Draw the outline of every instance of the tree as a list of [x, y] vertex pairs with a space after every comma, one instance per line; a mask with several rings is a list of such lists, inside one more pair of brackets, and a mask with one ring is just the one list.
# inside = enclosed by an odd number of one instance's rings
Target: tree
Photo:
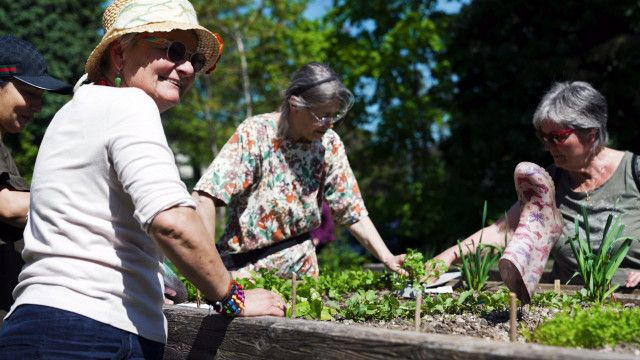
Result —
[[429, 246], [425, 240], [437, 232], [442, 212], [439, 187], [442, 181], [443, 169], [438, 150], [439, 135], [445, 124], [446, 114], [433, 100], [430, 94], [432, 83], [432, 72], [440, 70], [441, 64], [435, 62], [435, 56], [443, 50], [440, 24], [446, 17], [435, 9], [436, 1], [379, 1], [345, 0], [336, 2], [335, 7], [328, 16], [336, 22], [336, 34], [332, 36], [330, 59], [334, 59], [336, 70], [344, 76], [346, 84], [355, 89], [357, 101], [351, 114], [339, 130], [349, 149], [350, 160], [360, 182], [368, 209], [389, 245], [397, 251], [407, 246]]
[[307, 5], [308, 0], [286, 1], [282, 0], [266, 1], [232, 0], [222, 4], [205, 1], [193, 1], [201, 24], [215, 32], [219, 32], [225, 43], [222, 59], [214, 73], [199, 78], [185, 101], [167, 115], [173, 119], [165, 124], [166, 133], [171, 145], [176, 152], [186, 155], [194, 172], [192, 182], [200, 177], [200, 169], [209, 164], [220, 147], [225, 143], [239, 123], [252, 114], [276, 111], [281, 103], [281, 91], [285, 89], [290, 75], [299, 67], [312, 60], [324, 61], [327, 44], [325, 33], [317, 20], [310, 20], [301, 16]]
[[[58, 78], [72, 84], [84, 73], [84, 64], [89, 54], [100, 39], [99, 32], [103, 1], [99, 0], [15, 0], [6, 2], [0, 8], [0, 34], [12, 34], [33, 44], [46, 59], [49, 73]], [[70, 97], [45, 92], [43, 109], [20, 136], [7, 136], [7, 143], [12, 149], [17, 164], [23, 176], [30, 179], [37, 152], [37, 149], [48, 123], [58, 109], [67, 101]]]

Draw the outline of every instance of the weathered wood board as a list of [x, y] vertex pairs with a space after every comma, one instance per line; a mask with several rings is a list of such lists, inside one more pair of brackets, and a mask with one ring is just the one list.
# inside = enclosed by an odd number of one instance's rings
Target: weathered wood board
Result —
[[433, 334], [375, 328], [326, 322], [269, 317], [229, 319], [205, 308], [200, 309], [180, 306], [166, 306], [164, 312], [168, 319], [169, 339], [165, 351], [165, 360], [188, 359], [276, 359], [280, 360], [293, 359], [433, 359], [494, 359], [597, 360], [638, 359], [629, 355], [516, 343], [506, 343], [461, 336]]

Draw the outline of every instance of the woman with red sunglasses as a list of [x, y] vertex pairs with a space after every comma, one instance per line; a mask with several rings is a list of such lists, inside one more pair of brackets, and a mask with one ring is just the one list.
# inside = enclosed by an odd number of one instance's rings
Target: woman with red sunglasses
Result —
[[[475, 250], [482, 234], [482, 243], [504, 246], [505, 232], [510, 241], [500, 262], [501, 274], [505, 283], [523, 299], [530, 295], [539, 280], [549, 253], [555, 258], [552, 277], [567, 282], [576, 271], [578, 265], [566, 240], [575, 233], [574, 220], [582, 220], [581, 206], [587, 210], [590, 230], [591, 247], [599, 247], [608, 214], [620, 215], [625, 228], [624, 235], [640, 237], [640, 192], [635, 180], [636, 158], [631, 152], [620, 151], [607, 147], [607, 105], [604, 96], [586, 82], [565, 82], [554, 84], [541, 100], [533, 117], [533, 124], [545, 150], [553, 156], [553, 164], [544, 169], [530, 163], [520, 163], [516, 169], [514, 178], [519, 200], [509, 209], [507, 216], [473, 234], [463, 241], [461, 248], [464, 253]], [[627, 287], [636, 287], [640, 282], [640, 245], [635, 241], [612, 281]], [[435, 256], [449, 265], [460, 259], [459, 248], [454, 246]]]

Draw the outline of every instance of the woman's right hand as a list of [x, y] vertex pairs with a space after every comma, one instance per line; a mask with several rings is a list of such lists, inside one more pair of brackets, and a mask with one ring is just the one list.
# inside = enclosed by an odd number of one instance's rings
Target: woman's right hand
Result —
[[245, 290], [245, 307], [240, 316], [248, 317], [251, 316], [260, 316], [267, 315], [283, 317], [286, 311], [286, 303], [281, 296], [274, 292], [263, 289], [254, 289], [250, 290]]

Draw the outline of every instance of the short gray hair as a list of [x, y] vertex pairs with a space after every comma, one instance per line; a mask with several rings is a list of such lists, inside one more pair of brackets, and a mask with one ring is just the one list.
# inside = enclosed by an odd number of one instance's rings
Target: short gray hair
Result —
[[574, 81], [576, 82], [563, 82], [555, 83], [547, 92], [543, 97], [536, 110], [533, 117], [533, 124], [536, 130], [540, 130], [543, 123], [549, 121], [569, 127], [573, 129], [597, 129], [597, 135], [593, 150], [597, 151], [604, 147], [608, 142], [608, 132], [606, 127], [608, 118], [608, 111], [606, 99], [603, 95], [586, 82]]
[[289, 129], [289, 123], [290, 103], [303, 108], [309, 108], [313, 106], [325, 104], [331, 101], [339, 100], [341, 104], [337, 116], [345, 116], [353, 104], [353, 95], [350, 90], [344, 86], [335, 72], [330, 69], [327, 65], [315, 62], [312, 62], [305, 65], [294, 73], [288, 87], [284, 93], [283, 100], [280, 107], [281, 114], [278, 129], [278, 136], [282, 138], [286, 135]]

